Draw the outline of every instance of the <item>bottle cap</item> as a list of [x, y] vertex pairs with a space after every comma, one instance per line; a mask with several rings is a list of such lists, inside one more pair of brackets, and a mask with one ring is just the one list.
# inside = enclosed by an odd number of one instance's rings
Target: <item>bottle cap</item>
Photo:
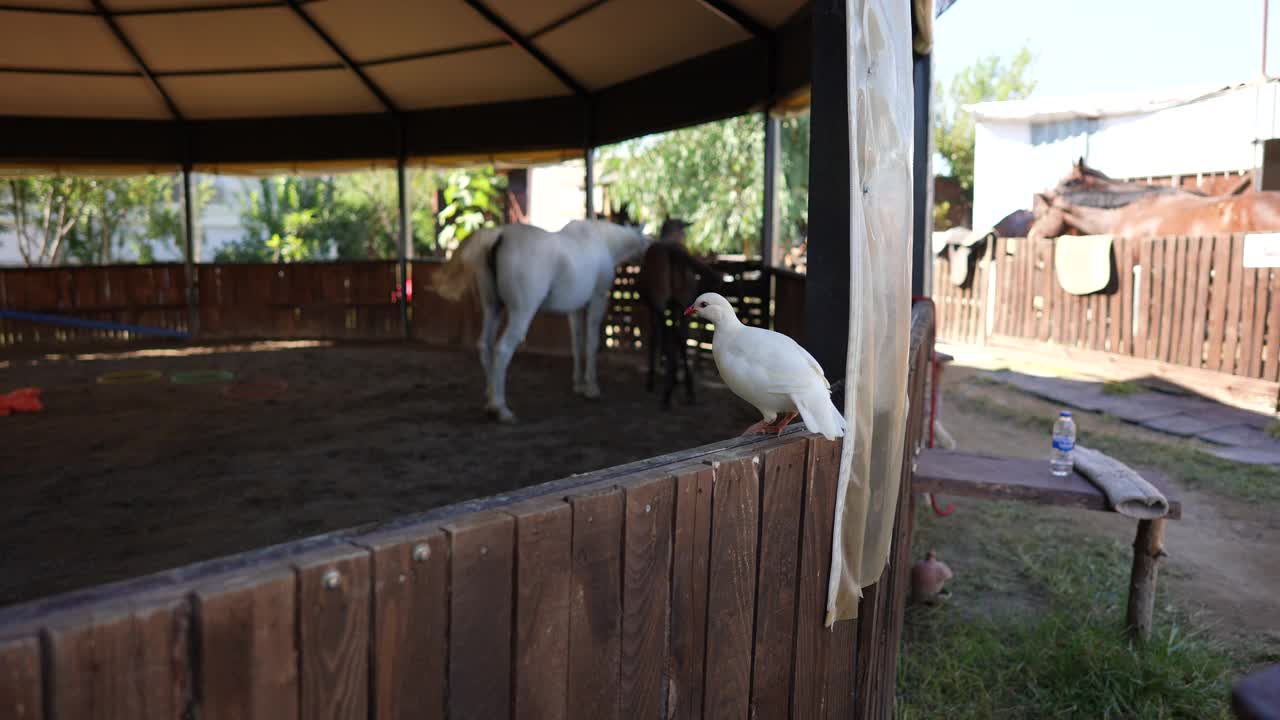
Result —
[[1066, 417], [1068, 418], [1072, 417], [1072, 413], [1069, 411], [1065, 410], [1060, 412], [1060, 417]]

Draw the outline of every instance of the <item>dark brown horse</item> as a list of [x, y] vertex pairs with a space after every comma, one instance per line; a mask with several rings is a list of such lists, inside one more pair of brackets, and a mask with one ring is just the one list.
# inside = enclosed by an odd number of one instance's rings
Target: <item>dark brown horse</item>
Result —
[[683, 370], [686, 398], [691, 404], [695, 399], [693, 376], [688, 363], [687, 322], [682, 311], [702, 292], [715, 289], [719, 284], [713, 269], [690, 254], [683, 244], [686, 222], [669, 218], [664, 224], [658, 241], [651, 244], [645, 253], [637, 283], [640, 299], [647, 309], [650, 320], [650, 331], [648, 337], [649, 362], [646, 386], [651, 393], [654, 389], [657, 354], [660, 347], [665, 361], [665, 386], [662, 401], [663, 407], [669, 407], [672, 395], [678, 382], [678, 371]]

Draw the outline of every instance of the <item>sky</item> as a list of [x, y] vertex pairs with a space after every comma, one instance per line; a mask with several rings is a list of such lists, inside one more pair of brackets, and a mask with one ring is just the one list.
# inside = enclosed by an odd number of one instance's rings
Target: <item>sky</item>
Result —
[[[1119, 92], [1123, 93], [1220, 83], [1229, 84], [1255, 79], [1261, 70], [1263, 0], [957, 0], [935, 23], [934, 77], [946, 86], [954, 75], [976, 59], [994, 54], [1006, 59], [1026, 45], [1037, 58], [1030, 75], [1038, 83], [1033, 96], [1044, 97]], [[1272, 77], [1280, 73], [1280, 0], [1271, 3], [1268, 32], [1268, 72]]]

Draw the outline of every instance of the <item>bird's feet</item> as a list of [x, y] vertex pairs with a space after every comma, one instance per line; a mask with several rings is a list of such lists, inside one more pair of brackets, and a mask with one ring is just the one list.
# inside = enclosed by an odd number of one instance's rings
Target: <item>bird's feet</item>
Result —
[[784, 430], [798, 415], [798, 413], [786, 413], [780, 417], [773, 429], [776, 429], [775, 436], [780, 436]]
[[746, 429], [741, 435], [744, 436], [766, 434], [772, 431], [771, 425], [771, 421], [761, 420]]

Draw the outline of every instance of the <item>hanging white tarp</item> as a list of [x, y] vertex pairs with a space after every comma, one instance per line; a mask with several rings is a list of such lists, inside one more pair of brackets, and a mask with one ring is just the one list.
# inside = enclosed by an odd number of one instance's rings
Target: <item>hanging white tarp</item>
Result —
[[912, 216], [913, 93], [912, 64], [912, 4], [898, 0], [847, 0], [850, 155], [850, 310], [845, 411], [850, 430], [844, 442], [840, 468], [826, 624], [856, 617], [861, 589], [879, 580], [888, 560], [901, 475], [907, 407]]

